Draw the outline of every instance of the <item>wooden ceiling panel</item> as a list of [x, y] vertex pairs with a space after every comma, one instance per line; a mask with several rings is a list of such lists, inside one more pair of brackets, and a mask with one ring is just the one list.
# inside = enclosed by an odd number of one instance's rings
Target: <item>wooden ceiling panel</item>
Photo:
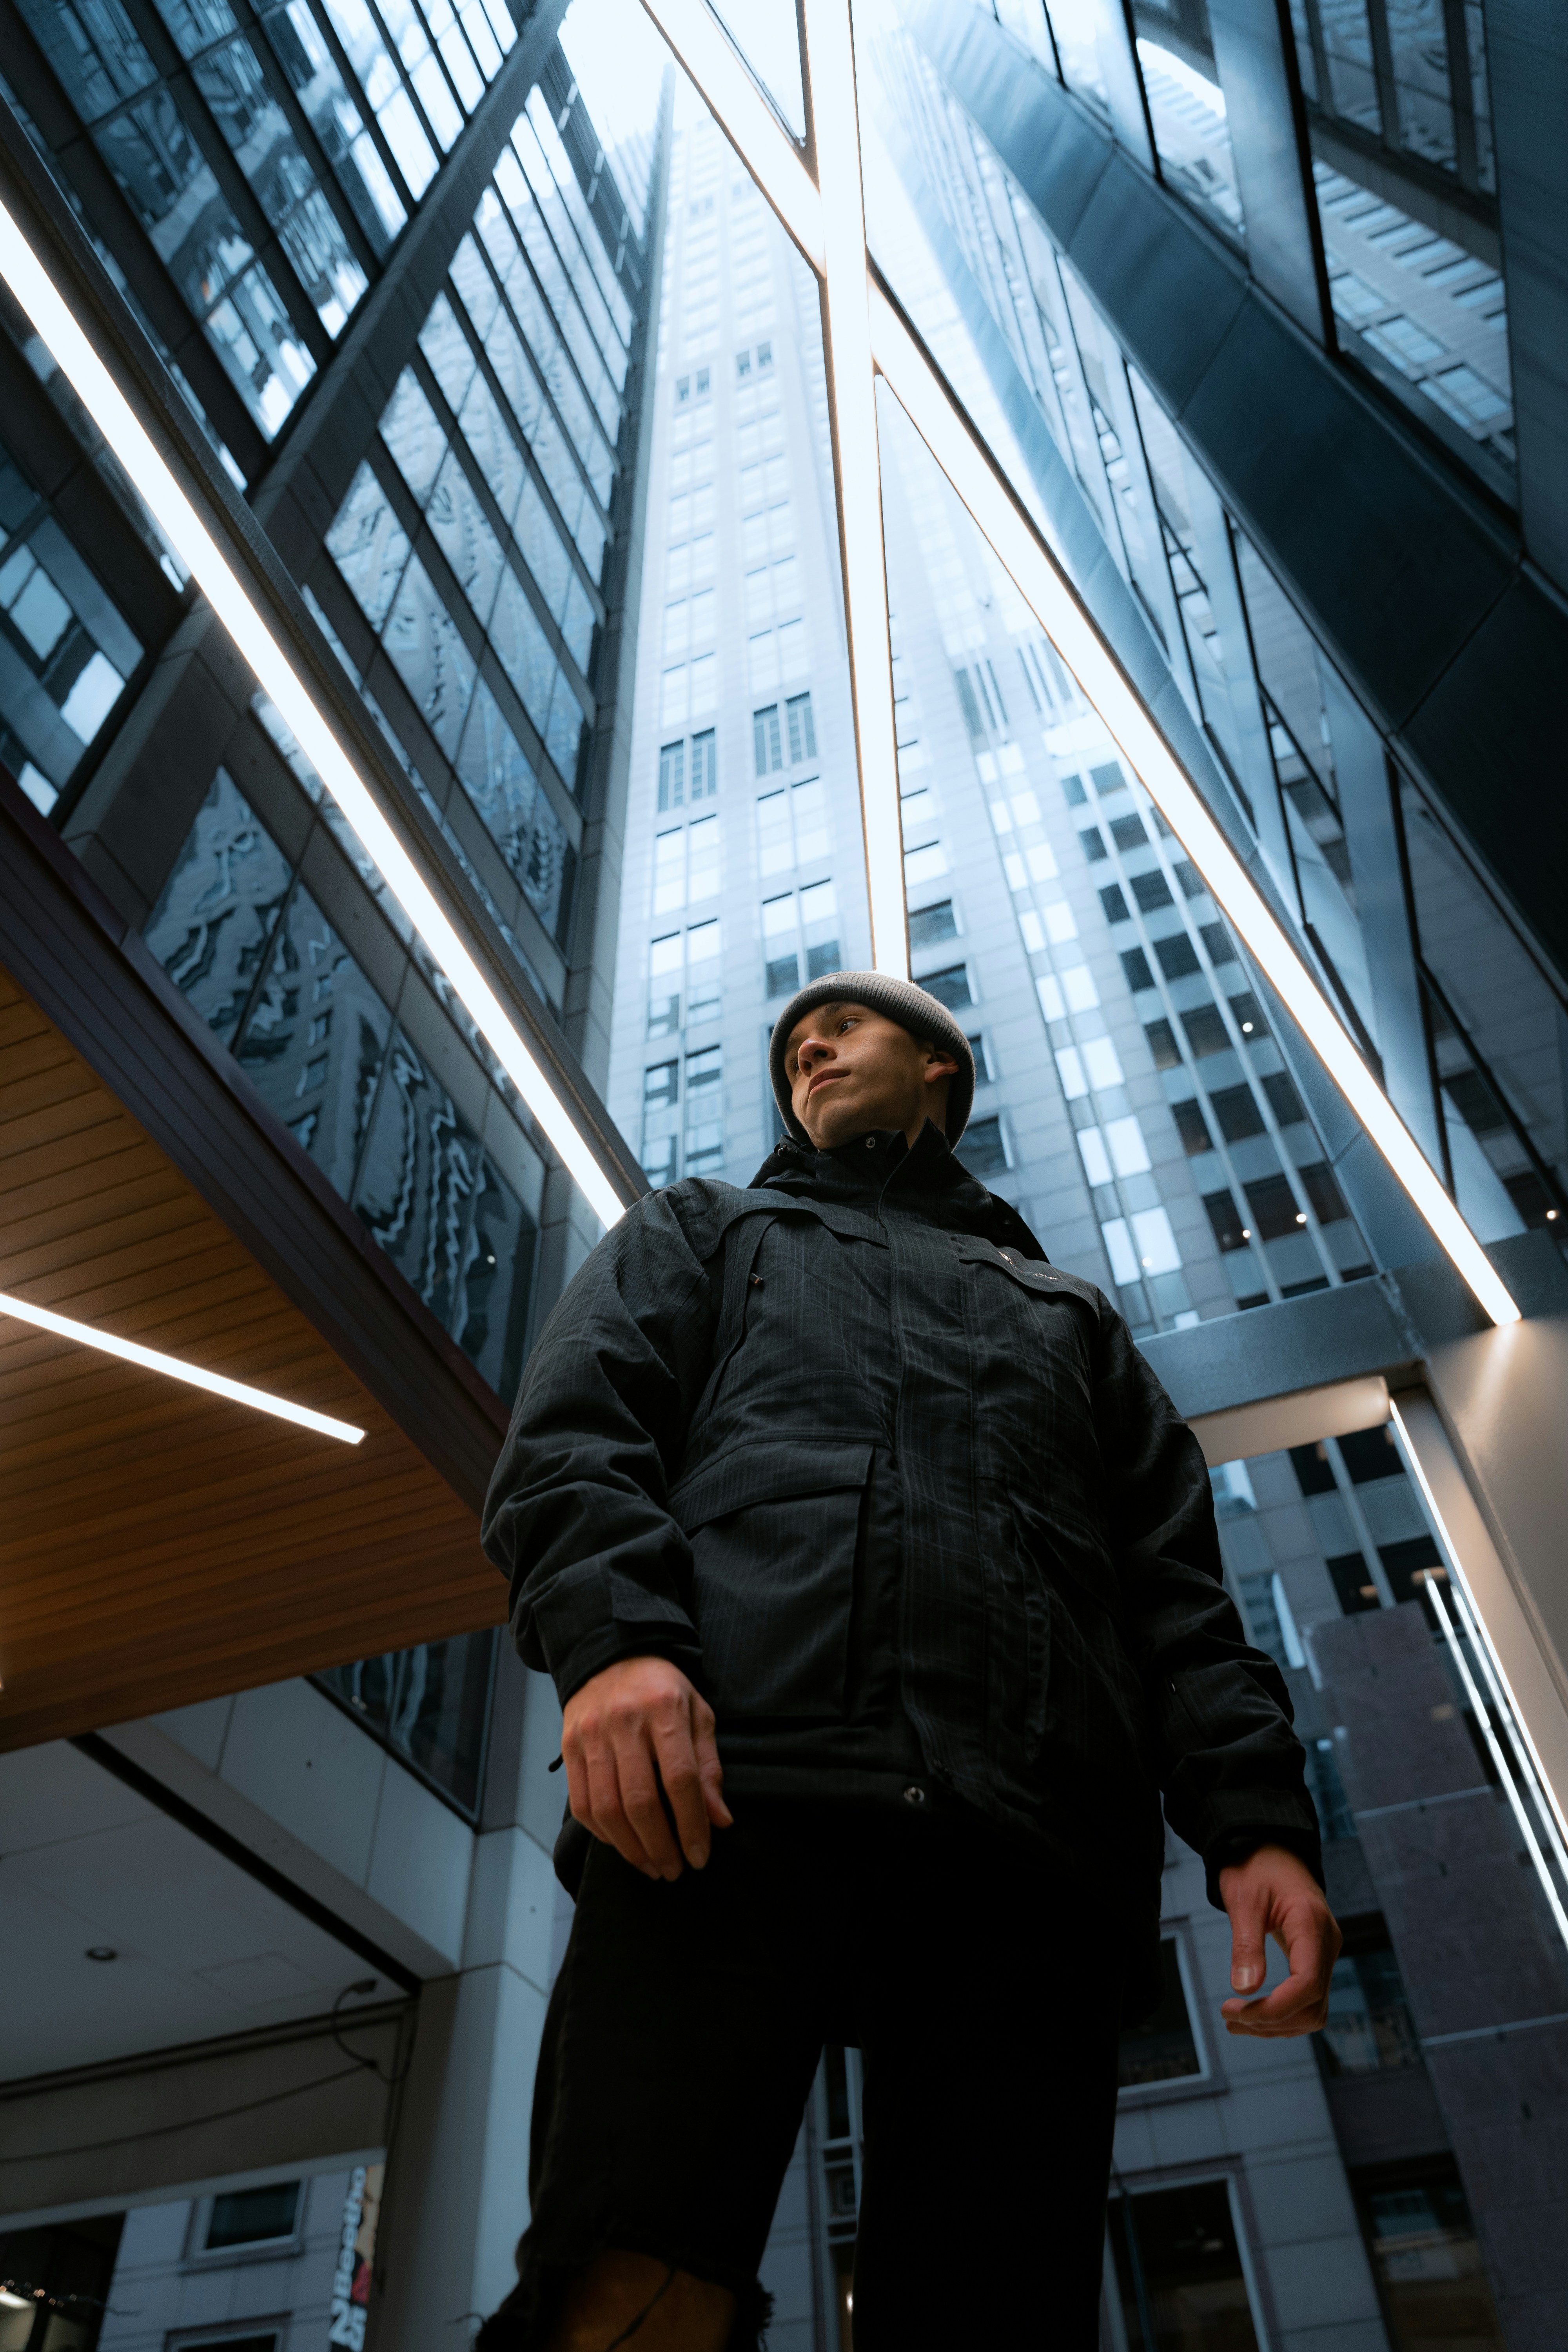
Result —
[[[492, 1623], [504, 1613], [504, 1584], [478, 1549], [476, 1514], [305, 1309], [260, 1262], [37, 1003], [0, 971], [0, 1289], [361, 1426], [367, 1435], [353, 1448], [0, 1316], [0, 1748], [25, 1745]], [[499, 1441], [499, 1409], [479, 1407], [475, 1442]], [[409, 1335], [440, 1371], [446, 1342], [421, 1329]], [[298, 1181], [284, 1159], [278, 1181]]]

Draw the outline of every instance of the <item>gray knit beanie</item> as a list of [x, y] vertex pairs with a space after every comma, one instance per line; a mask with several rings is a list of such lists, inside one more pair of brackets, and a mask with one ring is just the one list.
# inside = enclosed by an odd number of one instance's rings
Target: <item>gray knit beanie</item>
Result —
[[969, 1041], [951, 1012], [936, 997], [911, 982], [875, 971], [838, 971], [812, 982], [791, 999], [775, 1022], [770, 1046], [770, 1075], [779, 1112], [790, 1134], [799, 1143], [809, 1144], [810, 1137], [793, 1112], [790, 1089], [784, 1069], [789, 1034], [804, 1014], [817, 1005], [835, 1000], [861, 1003], [888, 1017], [921, 1041], [931, 1042], [952, 1055], [959, 1066], [950, 1081], [945, 1126], [949, 1145], [956, 1147], [969, 1119], [975, 1083], [974, 1057]]

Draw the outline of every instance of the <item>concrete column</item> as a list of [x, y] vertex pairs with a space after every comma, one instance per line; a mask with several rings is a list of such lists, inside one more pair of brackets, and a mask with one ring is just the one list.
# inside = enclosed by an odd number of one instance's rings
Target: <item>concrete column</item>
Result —
[[515, 2284], [514, 2247], [528, 2221], [527, 2168], [532, 2084], [557, 1945], [557, 1889], [551, 1857], [564, 1796], [548, 1769], [559, 1748], [560, 1711], [551, 1684], [521, 1668], [508, 1644], [500, 1657], [484, 1811], [476, 1849], [461, 1967], [423, 1991], [413, 2058], [392, 2140], [367, 2340], [368, 2352], [465, 2352], [478, 2320], [494, 2308]]
[[1568, 2325], [1568, 1963], [1501, 1797], [1487, 1783], [1420, 1602], [1318, 1624], [1308, 1637], [1334, 1731], [1335, 1752], [1473, 2219], [1510, 2352], [1545, 2352]]

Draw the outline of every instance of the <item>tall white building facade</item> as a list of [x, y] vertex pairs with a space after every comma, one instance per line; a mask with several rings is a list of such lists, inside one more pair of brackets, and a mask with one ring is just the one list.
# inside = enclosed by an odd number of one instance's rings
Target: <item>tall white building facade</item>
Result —
[[[1369, 1273], [1367, 1254], [1217, 912], [895, 404], [883, 396], [884, 492], [913, 974], [952, 1009], [974, 1041], [979, 1083], [964, 1163], [1023, 1211], [1056, 1262], [1106, 1286], [1139, 1333], [1179, 1327]], [[766, 1035], [784, 1001], [805, 980], [868, 961], [864, 873], [816, 289], [712, 124], [698, 119], [677, 133], [672, 161], [609, 1100], [655, 1184], [707, 1173], [746, 1182], [777, 1134], [766, 1075]]]

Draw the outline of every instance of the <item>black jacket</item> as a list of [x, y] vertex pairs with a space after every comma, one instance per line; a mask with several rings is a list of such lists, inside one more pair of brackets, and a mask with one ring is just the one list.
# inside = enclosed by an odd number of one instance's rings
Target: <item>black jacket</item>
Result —
[[563, 1699], [615, 1659], [654, 1653], [676, 1661], [713, 1704], [730, 1798], [764, 1791], [942, 1805], [957, 1796], [1005, 1827], [1094, 1867], [1114, 1853], [1120, 1883], [1146, 1924], [1156, 1916], [1163, 1843], [1157, 1790], [1173, 1829], [1216, 1869], [1268, 1839], [1286, 1843], [1321, 1873], [1317, 1824], [1281, 1675], [1249, 1644], [1224, 1590], [1208, 1476], [1198, 1447], [1103, 1293], [1050, 1266], [1018, 1214], [971, 1178], [930, 1123], [911, 1151], [900, 1133], [871, 1135], [829, 1153], [781, 1144], [748, 1189], [691, 1179], [640, 1201], [595, 1249], [547, 1321], [529, 1364], [485, 1512], [484, 1546], [511, 1578], [511, 1627], [525, 1662], [552, 1674]]

